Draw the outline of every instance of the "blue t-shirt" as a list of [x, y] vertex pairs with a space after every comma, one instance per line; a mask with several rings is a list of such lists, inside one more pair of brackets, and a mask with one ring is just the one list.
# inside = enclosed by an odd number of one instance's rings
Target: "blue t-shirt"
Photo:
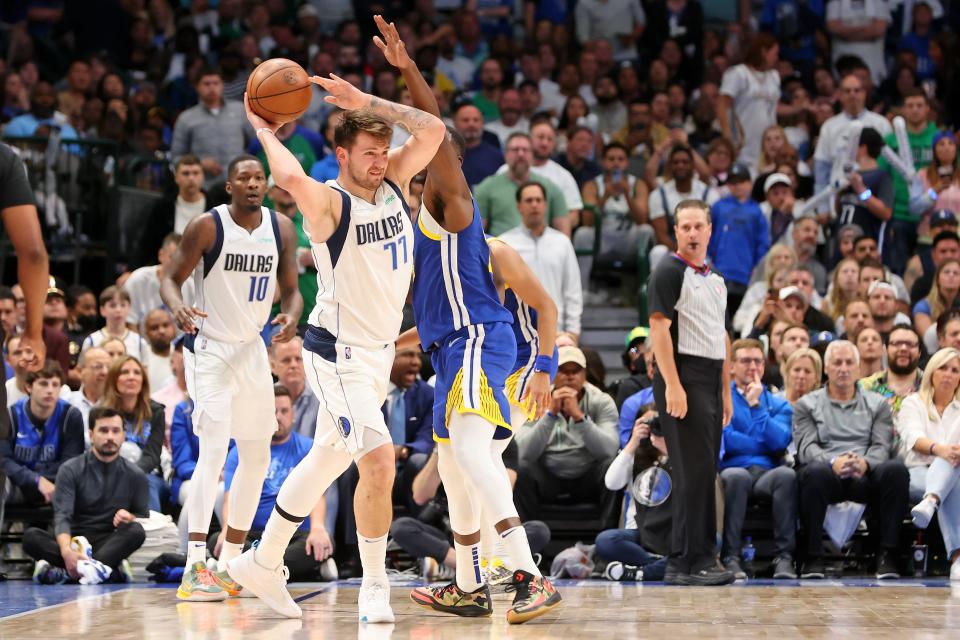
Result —
[[914, 305], [912, 311], [915, 316], [918, 313], [922, 313], [927, 315], [931, 315], [932, 311], [928, 299], [922, 299]]
[[[260, 531], [266, 527], [267, 521], [275, 505], [281, 486], [295, 466], [308, 454], [313, 444], [312, 439], [292, 432], [288, 441], [279, 445], [271, 445], [271, 458], [267, 473], [264, 479], [256, 514], [250, 529]], [[237, 447], [233, 447], [228, 454], [224, 469], [224, 489], [229, 492], [239, 461]], [[307, 517], [301, 524], [299, 530], [309, 531], [311, 518]]]
[[902, 51], [907, 50], [913, 52], [917, 57], [916, 73], [918, 80], [925, 80], [934, 78], [936, 70], [935, 66], [929, 54], [929, 50], [931, 39], [930, 35], [924, 36], [920, 36], [911, 32], [902, 36], [899, 43], [898, 50]]
[[499, 148], [487, 143], [483, 142], [476, 147], [467, 149], [462, 165], [462, 170], [471, 190], [485, 178], [495, 173], [504, 162], [504, 156]]

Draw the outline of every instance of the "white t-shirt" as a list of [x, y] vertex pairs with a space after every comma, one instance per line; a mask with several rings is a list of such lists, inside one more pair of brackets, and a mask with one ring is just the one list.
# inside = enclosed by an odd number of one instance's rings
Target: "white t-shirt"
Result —
[[[148, 313], [155, 309], [165, 307], [160, 295], [160, 280], [157, 275], [159, 265], [150, 265], [135, 270], [123, 285], [131, 297], [131, 309], [126, 322], [142, 328], [142, 323]], [[182, 294], [185, 303], [192, 305], [194, 301], [194, 281], [191, 276], [182, 284]]]
[[439, 56], [437, 60], [436, 68], [453, 81], [457, 88], [462, 89], [468, 88], [471, 86], [476, 67], [474, 63], [469, 59], [465, 57], [456, 55], [451, 59], [449, 59]]
[[206, 197], [203, 196], [195, 202], [188, 202], [184, 200], [178, 195], [175, 206], [174, 233], [182, 234], [188, 223], [203, 213], [207, 210], [206, 201]]
[[[838, 20], [849, 26], [867, 26], [878, 18], [888, 23], [891, 19], [890, 10], [886, 0], [829, 0], [826, 7], [826, 21]], [[879, 86], [886, 76], [886, 67], [884, 55], [884, 37], [881, 36], [871, 41], [850, 41], [834, 36], [831, 38], [832, 48], [832, 60], [834, 64], [842, 55], [853, 55], [861, 58], [869, 68], [875, 85]]]
[[767, 127], [776, 124], [776, 108], [780, 95], [780, 78], [777, 70], [756, 71], [744, 64], [739, 64], [728, 69], [723, 75], [720, 93], [732, 99], [732, 117], [736, 118], [737, 124], [731, 123], [731, 131], [739, 132], [742, 128], [743, 140], [736, 139], [743, 144], [738, 159], [753, 169], [759, 160], [763, 132]]
[[171, 356], [166, 357], [156, 354], [150, 348], [147, 353], [147, 358], [144, 364], [147, 369], [147, 373], [150, 389], [160, 389], [166, 386], [175, 380], [171, 365]]
[[[150, 350], [149, 344], [141, 335], [128, 329], [123, 336], [122, 340], [126, 348], [126, 353], [135, 357], [139, 360], [141, 364], [145, 364]], [[104, 328], [90, 334], [83, 342], [81, 352], [93, 347], [100, 347], [108, 338]]]
[[[684, 193], [678, 192], [675, 181], [671, 180], [650, 192], [648, 199], [649, 218], [651, 221], [665, 216], [668, 209], [671, 215], [677, 204], [683, 199], [701, 199], [711, 206], [720, 199], [716, 191], [698, 179], [694, 178], [691, 184], [691, 191]], [[664, 210], [664, 198], [668, 208]]]
[[851, 116], [844, 111], [830, 118], [822, 125], [814, 155], [814, 160], [818, 162], [822, 161], [831, 163], [833, 167], [830, 178], [839, 177], [839, 168], [847, 156], [850, 134], [850, 124], [856, 120], [861, 122], [864, 128], [872, 128], [877, 130], [883, 137], [892, 132], [892, 127], [885, 117], [865, 109], [861, 114], [855, 117]]
[[[578, 210], [583, 209], [583, 203], [578, 185], [570, 172], [554, 160], [550, 159], [543, 166], [530, 165], [530, 171], [534, 174], [550, 181], [558, 187], [563, 194], [568, 210]], [[503, 174], [508, 171], [508, 167], [505, 163], [497, 170], [497, 174]]]
[[515, 124], [511, 126], [505, 124], [499, 119], [485, 124], [484, 129], [496, 134], [500, 142], [501, 147], [505, 148], [508, 139], [510, 135], [516, 132], [528, 133], [530, 127], [529, 122], [526, 117], [521, 116]]

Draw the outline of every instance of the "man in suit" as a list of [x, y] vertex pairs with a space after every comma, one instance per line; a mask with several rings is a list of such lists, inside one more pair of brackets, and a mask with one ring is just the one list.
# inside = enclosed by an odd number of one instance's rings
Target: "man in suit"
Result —
[[394, 504], [402, 504], [415, 511], [419, 509], [412, 497], [412, 484], [415, 477], [424, 466], [435, 445], [432, 438], [434, 389], [419, 377], [421, 358], [416, 350], [397, 351], [391, 372], [388, 396], [382, 410], [393, 440], [398, 468], [394, 489]]

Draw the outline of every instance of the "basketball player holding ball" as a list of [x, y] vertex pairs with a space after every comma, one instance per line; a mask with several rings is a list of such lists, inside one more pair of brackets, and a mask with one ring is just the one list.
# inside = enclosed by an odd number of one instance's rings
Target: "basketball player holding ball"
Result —
[[[281, 615], [296, 618], [303, 614], [287, 590], [282, 557], [291, 537], [331, 483], [355, 461], [360, 475], [354, 502], [363, 579], [358, 599], [359, 622], [393, 623], [385, 565], [387, 535], [392, 518], [391, 491], [395, 473], [395, 455], [392, 440], [380, 409], [385, 399], [412, 269], [413, 233], [406, 201], [409, 181], [431, 161], [447, 130], [440, 119], [420, 110], [372, 97], [333, 74], [328, 78], [310, 78], [330, 93], [324, 100], [347, 111], [334, 133], [339, 178], [322, 184], [308, 177], [295, 157], [275, 137], [280, 125], [255, 114], [250, 97], [246, 96], [247, 116], [265, 150], [275, 183], [293, 195], [304, 218], [318, 272], [319, 292], [304, 340], [303, 357], [308, 380], [320, 404], [313, 449], [286, 478], [259, 545], [228, 563], [229, 575]], [[394, 123], [406, 128], [412, 135], [402, 147], [389, 149]]]

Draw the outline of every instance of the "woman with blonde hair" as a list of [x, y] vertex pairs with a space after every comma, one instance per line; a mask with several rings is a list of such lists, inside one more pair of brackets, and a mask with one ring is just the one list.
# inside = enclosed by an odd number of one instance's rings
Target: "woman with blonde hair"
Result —
[[842, 316], [848, 303], [858, 297], [859, 272], [860, 267], [858, 262], [852, 258], [845, 258], [839, 262], [834, 270], [827, 296], [822, 305], [821, 311], [828, 316], [835, 322]]
[[113, 360], [106, 378], [104, 394], [99, 405], [118, 411], [124, 418], [126, 441], [121, 449], [121, 454], [131, 462], [135, 462], [148, 477], [150, 488], [149, 509], [160, 512], [161, 508], [161, 499], [167, 488], [162, 476], [154, 472], [160, 471], [160, 461], [165, 432], [164, 406], [150, 399], [150, 390], [145, 368], [133, 355], [124, 355]]
[[939, 510], [939, 520], [945, 546], [951, 560], [950, 580], [960, 582], [960, 492], [955, 490], [960, 479], [960, 351], [949, 347], [937, 351], [929, 361], [919, 391], [907, 397], [901, 406], [896, 422], [906, 454], [905, 462], [910, 473], [911, 502], [922, 494], [923, 498], [912, 510], [914, 525], [925, 529], [935, 513]]
[[820, 388], [822, 380], [822, 359], [817, 351], [808, 347], [804, 347], [793, 352], [781, 366], [781, 370], [784, 382], [783, 391], [778, 395], [793, 405], [806, 394]]
[[757, 165], [757, 173], [761, 174], [770, 173], [776, 169], [776, 158], [777, 154], [784, 145], [788, 144], [788, 141], [785, 130], [778, 124], [774, 124], [767, 127], [762, 133], [759, 159]]
[[953, 258], [942, 263], [937, 269], [932, 286], [928, 295], [913, 306], [914, 325], [919, 335], [923, 336], [937, 317], [946, 310], [952, 308], [960, 290], [960, 261]]

